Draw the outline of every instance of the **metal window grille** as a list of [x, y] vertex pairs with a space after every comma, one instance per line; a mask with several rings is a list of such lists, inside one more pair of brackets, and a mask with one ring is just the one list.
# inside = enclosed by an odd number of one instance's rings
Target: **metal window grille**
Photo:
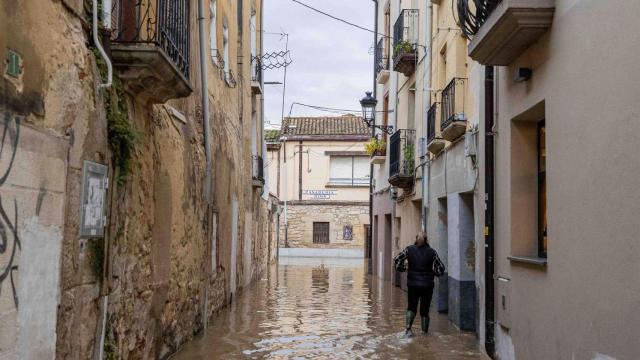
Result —
[[404, 176], [412, 176], [414, 172], [415, 160], [415, 130], [405, 129], [400, 129], [391, 136], [390, 143], [390, 161], [389, 176], [392, 177], [397, 175]]
[[329, 244], [329, 234], [330, 226], [329, 222], [313, 222], [313, 244]]
[[433, 103], [429, 109], [427, 115], [427, 144], [431, 143], [436, 137], [436, 119], [437, 103]]
[[466, 120], [464, 112], [464, 87], [467, 79], [462, 78], [454, 78], [445, 88], [442, 92], [441, 97], [441, 128], [442, 130], [448, 127], [453, 121], [464, 121]]

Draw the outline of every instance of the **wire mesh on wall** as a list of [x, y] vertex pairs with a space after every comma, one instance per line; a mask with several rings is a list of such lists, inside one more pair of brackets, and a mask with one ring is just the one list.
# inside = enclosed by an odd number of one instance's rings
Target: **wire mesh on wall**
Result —
[[285, 51], [278, 51], [264, 54], [260, 56], [256, 57], [262, 65], [262, 70], [268, 70], [277, 69], [289, 66], [292, 62], [291, 55], [289, 50]]

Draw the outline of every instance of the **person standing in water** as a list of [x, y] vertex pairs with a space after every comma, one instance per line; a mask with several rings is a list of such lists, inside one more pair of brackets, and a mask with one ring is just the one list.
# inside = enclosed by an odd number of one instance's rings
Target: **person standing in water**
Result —
[[[407, 279], [408, 291], [408, 303], [406, 315], [406, 327], [405, 334], [408, 336], [413, 336], [412, 325], [417, 313], [418, 304], [420, 304], [421, 327], [423, 335], [428, 332], [429, 324], [429, 310], [434, 288], [434, 272], [433, 268], [434, 262], [438, 258], [436, 251], [429, 246], [426, 235], [421, 232], [416, 237], [415, 244], [407, 247], [394, 258], [394, 262], [396, 270], [401, 272], [408, 271]], [[408, 261], [408, 268], [404, 263]]]

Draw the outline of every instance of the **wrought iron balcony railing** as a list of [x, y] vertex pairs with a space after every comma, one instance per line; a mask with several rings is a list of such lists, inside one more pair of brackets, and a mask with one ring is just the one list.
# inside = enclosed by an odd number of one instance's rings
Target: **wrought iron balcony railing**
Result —
[[159, 47], [184, 77], [188, 80], [190, 71], [189, 56], [190, 40], [190, 9], [188, 0], [115, 0], [112, 12], [112, 22], [114, 26], [112, 41], [118, 43], [134, 43], [153, 44]]
[[454, 78], [445, 88], [442, 92], [441, 97], [441, 129], [443, 130], [456, 121], [466, 121], [466, 117], [464, 111], [465, 101], [464, 97], [466, 80], [465, 78]]
[[419, 40], [419, 9], [403, 9], [400, 14], [394, 25], [394, 40], [393, 44], [394, 48], [394, 55], [398, 54], [399, 46], [406, 44], [411, 45], [412, 52], [416, 52], [416, 46]]
[[264, 184], [264, 164], [263, 159], [262, 157], [258, 155], [254, 155], [253, 157], [252, 155], [252, 179], [261, 183], [262, 184]]
[[389, 151], [390, 155], [389, 182], [393, 185], [405, 188], [413, 185], [413, 181], [415, 166], [415, 130], [407, 129], [399, 129], [390, 137]]
[[380, 71], [384, 70], [388, 70], [389, 63], [388, 48], [388, 38], [381, 38], [378, 42], [376, 48], [375, 54], [376, 70], [376, 74], [380, 73]]
[[427, 144], [431, 143], [436, 137], [436, 120], [437, 104], [439, 103], [434, 102], [429, 109], [427, 113]]
[[[479, 1], [457, 0], [457, 6], [459, 10], [461, 9], [466, 11], [459, 11], [458, 23], [466, 37], [470, 39], [478, 32], [480, 28], [502, 0], [489, 0]], [[470, 5], [471, 2], [474, 5]]]
[[393, 57], [393, 69], [402, 73], [406, 76], [410, 76], [415, 70], [417, 55], [417, 47], [419, 39], [419, 11], [416, 9], [404, 9], [400, 14], [394, 26]]

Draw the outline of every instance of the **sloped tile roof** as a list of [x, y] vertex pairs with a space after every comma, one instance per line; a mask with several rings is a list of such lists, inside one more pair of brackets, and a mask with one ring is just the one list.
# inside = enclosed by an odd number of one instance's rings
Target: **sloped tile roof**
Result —
[[347, 135], [366, 136], [370, 135], [371, 131], [362, 120], [362, 117], [349, 114], [337, 117], [293, 117], [285, 118], [282, 127], [282, 135], [290, 135], [294, 136], [298, 135], [315, 136], [336, 136]]

